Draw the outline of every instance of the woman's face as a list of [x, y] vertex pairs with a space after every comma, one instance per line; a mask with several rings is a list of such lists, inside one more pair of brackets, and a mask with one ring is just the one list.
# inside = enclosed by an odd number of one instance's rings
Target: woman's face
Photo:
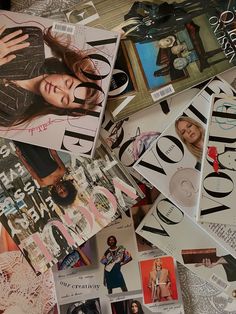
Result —
[[134, 314], [138, 313], [138, 309], [139, 311], [138, 306], [134, 301], [131, 306], [131, 308], [132, 314]]
[[77, 108], [81, 107], [81, 105], [75, 102], [74, 103], [75, 98], [86, 99], [86, 87], [77, 87], [81, 82], [81, 81], [72, 76], [64, 74], [52, 74], [43, 78], [43, 79], [40, 83], [39, 90], [41, 94], [45, 101], [54, 106], [60, 108], [70, 109]]
[[190, 144], [194, 144], [198, 143], [201, 139], [201, 132], [199, 128], [197, 126], [190, 122], [186, 121], [179, 121], [177, 127], [181, 134], [184, 140]]

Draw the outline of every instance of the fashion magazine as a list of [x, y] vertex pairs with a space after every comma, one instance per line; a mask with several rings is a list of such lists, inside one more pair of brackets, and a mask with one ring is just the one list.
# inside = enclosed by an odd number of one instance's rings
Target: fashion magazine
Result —
[[15, 141], [10, 143], [2, 138], [0, 148], [0, 164], [2, 171], [0, 175], [0, 220], [6, 230], [13, 239], [25, 257], [37, 273], [42, 272], [60, 260], [103, 228], [120, 215], [127, 215], [129, 208], [136, 203], [143, 194], [134, 181], [126, 172], [106, 146], [102, 142], [96, 151], [96, 158], [92, 160], [88, 158], [74, 156], [41, 147]]
[[0, 11], [0, 38], [3, 43], [1, 47], [3, 51], [0, 61], [0, 96], [1, 100], [0, 121], [0, 136], [6, 138], [41, 146], [51, 149], [55, 149], [89, 157], [93, 156], [106, 103], [107, 94], [109, 89], [111, 77], [119, 42], [119, 33], [79, 25], [69, 24], [43, 18], [5, 11]]
[[160, 312], [164, 314], [168, 313], [179, 314], [184, 313], [178, 275], [176, 271], [176, 263], [172, 256], [165, 257], [159, 249], [150, 247], [149, 249], [144, 251], [137, 248], [137, 239], [135, 235], [132, 218], [126, 215], [114, 221], [91, 239], [93, 243], [93, 256], [91, 257], [90, 251], [83, 247], [78, 251], [83, 261], [86, 255], [90, 263], [76, 268], [59, 269], [54, 266], [54, 276], [59, 309], [61, 314], [67, 313], [72, 314], [74, 308], [82, 309], [82, 304], [87, 300], [98, 299], [101, 309], [101, 313], [106, 314], [129, 314], [136, 313], [134, 309], [139, 309], [146, 313], [155, 313]]
[[201, 161], [205, 138], [205, 131], [208, 118], [210, 114], [211, 98], [212, 94], [217, 93], [224, 95], [234, 96], [236, 94], [233, 88], [225, 81], [219, 77], [215, 77], [200, 91], [179, 115], [162, 133], [152, 144], [149, 148], [133, 166], [139, 173], [177, 206], [179, 206], [189, 217], [195, 218], [199, 192]]
[[234, 66], [235, 62], [235, 14], [234, 7], [236, 3], [235, 0], [213, 0], [207, 1], [203, 0], [179, 1], [127, 1], [121, 0], [118, 7], [114, 6], [112, 1], [105, 1], [101, 4], [94, 4], [99, 17], [87, 25], [116, 30], [121, 33], [121, 42], [112, 78], [108, 101], [108, 107], [113, 120], [121, 120], [140, 110], [148, 107], [212, 77]]
[[[136, 230], [138, 234], [161, 249], [167, 254], [171, 255], [177, 260], [199, 276], [217, 286], [218, 289], [226, 293], [231, 297], [234, 297], [236, 285], [236, 258], [229, 254], [227, 250], [211, 237], [196, 223], [191, 219], [168, 199], [164, 195], [160, 195], [149, 212]], [[201, 251], [201, 255], [195, 253], [199, 248]], [[209, 250], [214, 253], [209, 254]], [[188, 253], [188, 259], [186, 256]]]
[[202, 168], [198, 208], [198, 222], [209, 222], [236, 225], [236, 217], [234, 207], [234, 187], [236, 178], [235, 173], [236, 169], [235, 164], [235, 151], [236, 151], [234, 130], [236, 122], [236, 117], [234, 111], [236, 104], [236, 98], [232, 98], [213, 94], [211, 101], [211, 115], [208, 124], [206, 135], [206, 144], [203, 153], [203, 163]]

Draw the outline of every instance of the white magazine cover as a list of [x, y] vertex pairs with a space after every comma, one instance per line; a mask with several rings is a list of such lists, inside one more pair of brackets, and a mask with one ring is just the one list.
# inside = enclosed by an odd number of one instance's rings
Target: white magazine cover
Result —
[[221, 246], [213, 238], [208, 236], [207, 232], [203, 231], [199, 225], [195, 223], [168, 199], [164, 195], [160, 195], [149, 212], [136, 230], [137, 233], [167, 253], [171, 255], [177, 260], [199, 276], [209, 281], [217, 286], [219, 290], [223, 291], [229, 295], [235, 297], [236, 285], [236, 259], [231, 255]]
[[210, 110], [210, 103], [211, 95], [215, 93], [223, 95], [227, 94], [231, 96], [236, 95], [234, 89], [225, 81], [219, 77], [214, 77], [186, 107], [176, 120], [172, 122], [152, 144], [149, 148], [136, 163], [133, 168], [141, 174], [141, 175], [176, 205], [180, 207], [185, 213], [191, 217], [196, 216], [196, 209], [199, 191], [199, 187], [201, 160], [206, 125]]
[[185, 91], [165, 101], [161, 101], [160, 105], [155, 105], [147, 109], [138, 112], [129, 117], [118, 122], [113, 122], [111, 116], [107, 110], [105, 113], [105, 118], [102, 124], [101, 131], [101, 135], [111, 149], [113, 150], [117, 157], [131, 174], [141, 182], [144, 180], [140, 174], [132, 168], [135, 163], [167, 126], [172, 121], [176, 118], [176, 117], [197, 94], [206, 83], [203, 83]]
[[97, 29], [81, 25], [68, 24], [48, 19], [0, 10], [0, 39], [4, 49], [0, 59], [0, 96], [1, 100], [0, 121], [0, 136], [53, 149], [65, 151], [88, 157], [93, 156], [105, 107], [107, 95], [109, 89], [111, 77], [119, 42], [119, 34], [102, 29]]
[[235, 133], [236, 117], [235, 112], [236, 102], [236, 98], [232, 98], [213, 95], [211, 102], [211, 116], [208, 122], [208, 125], [206, 137], [206, 144], [204, 148], [199, 198], [198, 209], [198, 221], [203, 222], [211, 222], [236, 225], [235, 198], [234, 199], [236, 178], [235, 172], [236, 170], [236, 163], [235, 154], [236, 150], [235, 139]]

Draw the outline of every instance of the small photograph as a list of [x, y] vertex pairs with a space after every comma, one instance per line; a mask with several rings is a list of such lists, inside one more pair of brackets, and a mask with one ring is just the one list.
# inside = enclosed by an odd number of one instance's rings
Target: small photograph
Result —
[[142, 282], [142, 288], [143, 292], [144, 304], [157, 303], [170, 301], [174, 301], [178, 300], [177, 283], [176, 284], [177, 279], [176, 276], [175, 265], [173, 257], [169, 256], [159, 257], [160, 258], [151, 259], [139, 262]]
[[204, 141], [205, 134], [205, 130], [202, 124], [201, 124], [193, 118], [183, 115], [178, 118], [175, 122], [175, 130], [178, 136], [185, 145], [185, 146], [190, 153], [196, 158], [199, 163], [201, 163]]
[[236, 281], [236, 260], [232, 255], [228, 254], [229, 255], [218, 256], [216, 250], [216, 248], [203, 248], [201, 249], [185, 249], [181, 251], [182, 256], [184, 264], [195, 264], [194, 267], [199, 267], [203, 266], [211, 269], [215, 269], [216, 274], [219, 266], [222, 266], [223, 268], [228, 282], [232, 282]]
[[135, 241], [133, 228], [129, 228], [121, 227], [121, 230], [117, 230], [115, 225], [114, 230], [107, 232], [107, 230], [99, 233], [96, 237], [97, 241], [99, 261], [99, 271], [100, 275], [103, 279], [103, 284], [107, 291], [107, 294], [111, 294], [138, 290], [142, 287], [140, 285], [138, 263], [136, 259]]
[[94, 238], [92, 238], [87, 241], [81, 245], [76, 249], [75, 249], [70, 253], [63, 259], [58, 262], [57, 266], [58, 270], [64, 270], [72, 268], [77, 268], [84, 267], [92, 265], [96, 252], [94, 252], [95, 244]]
[[102, 314], [101, 309], [100, 302], [99, 298], [93, 298], [95, 299], [91, 299], [80, 301], [75, 302], [63, 305], [60, 306], [60, 314]]
[[125, 300], [112, 303], [111, 302], [111, 306], [112, 314], [146, 314], [153, 313], [146, 307], [143, 304], [142, 298], [132, 298], [134, 299]]
[[64, 12], [68, 21], [68, 22], [77, 24], [78, 23], [84, 25], [85, 25], [99, 18], [99, 16], [95, 6], [92, 1], [90, 1], [83, 3], [79, 3], [79, 4], [72, 7], [68, 10]]

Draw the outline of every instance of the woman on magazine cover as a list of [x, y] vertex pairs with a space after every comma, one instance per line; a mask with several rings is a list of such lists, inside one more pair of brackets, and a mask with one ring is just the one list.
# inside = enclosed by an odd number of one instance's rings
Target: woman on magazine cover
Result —
[[149, 274], [149, 281], [148, 286], [151, 290], [152, 296], [152, 301], [154, 302], [158, 301], [159, 302], [165, 300], [172, 300], [171, 294], [171, 290], [170, 288], [171, 284], [169, 276], [169, 272], [168, 269], [162, 268], [162, 262], [160, 258], [158, 258], [154, 260], [152, 269]]
[[108, 290], [108, 294], [112, 294], [112, 289], [117, 288], [121, 288], [122, 291], [128, 291], [123, 275], [121, 271], [121, 266], [123, 266], [128, 263], [132, 260], [131, 254], [121, 245], [117, 246], [117, 240], [115, 236], [109, 236], [107, 240], [107, 244], [109, 247], [105, 252], [100, 262], [105, 265], [104, 272], [104, 283]]
[[63, 206], [68, 206], [72, 204], [76, 198], [77, 192], [76, 188], [71, 180], [65, 180], [64, 177], [66, 173], [66, 168], [64, 164], [60, 158], [55, 150], [49, 149], [42, 147], [15, 141], [16, 152], [18, 156], [32, 177], [36, 180], [40, 187], [51, 187], [50, 193], [53, 200], [56, 204]]
[[189, 117], [185, 116], [181, 116], [180, 118], [176, 120], [175, 125], [175, 129], [177, 134], [182, 141], [186, 146], [190, 153], [195, 156], [198, 161], [201, 162], [204, 140], [205, 132], [201, 124], [195, 120]]
[[[1, 100], [0, 119], [0, 125], [7, 127], [14, 126], [24, 122], [33, 120], [35, 118], [49, 114], [75, 116], [85, 115], [87, 111], [101, 104], [103, 96], [102, 88], [99, 86], [101, 78], [97, 72], [94, 64], [85, 52], [79, 50], [71, 47], [69, 39], [62, 36], [53, 35], [51, 27], [43, 32], [40, 28], [31, 26], [10, 28], [6, 29], [3, 25], [0, 29], [0, 96]], [[55, 57], [45, 59], [44, 42], [50, 47]]]
[[129, 314], [144, 314], [144, 311], [143, 311], [141, 303], [137, 300], [132, 300], [132, 302], [130, 304], [129, 310]]

